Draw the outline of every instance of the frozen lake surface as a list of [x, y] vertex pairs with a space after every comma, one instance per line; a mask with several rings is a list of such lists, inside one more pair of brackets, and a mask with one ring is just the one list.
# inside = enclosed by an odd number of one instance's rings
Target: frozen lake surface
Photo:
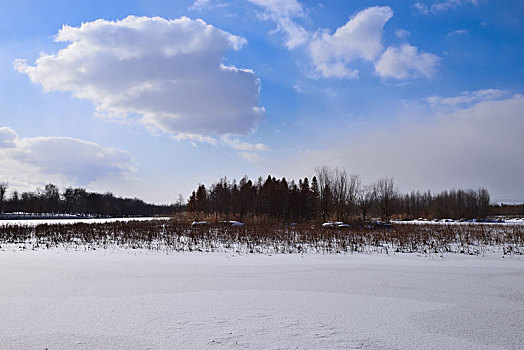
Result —
[[524, 349], [524, 258], [493, 253], [486, 257], [447, 254], [444, 258], [411, 254], [383, 255], [255, 255], [243, 256], [222, 254], [180, 253], [168, 255], [150, 251], [126, 250], [66, 251], [62, 249], [28, 251], [0, 250], [0, 297], [2, 349], [200, 349], [204, 348], [269, 349]]

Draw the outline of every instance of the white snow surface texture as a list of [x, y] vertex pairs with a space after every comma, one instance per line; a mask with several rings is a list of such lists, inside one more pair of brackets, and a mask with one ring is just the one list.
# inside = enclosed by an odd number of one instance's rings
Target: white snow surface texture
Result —
[[524, 349], [524, 258], [493, 253], [487, 256], [447, 255], [443, 258], [435, 256], [426, 257], [413, 254], [381, 255], [352, 254], [335, 256], [310, 255], [244, 256], [221, 254], [182, 253], [170, 254], [127, 250], [67, 251], [63, 249], [20, 251], [6, 249], [0, 252], [0, 324], [2, 349], [278, 349]]

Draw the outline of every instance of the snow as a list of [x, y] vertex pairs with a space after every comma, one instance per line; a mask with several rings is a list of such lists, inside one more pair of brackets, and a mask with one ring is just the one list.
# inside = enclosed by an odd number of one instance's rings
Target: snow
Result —
[[244, 223], [238, 222], [239, 221], [230, 220], [228, 221], [220, 221], [221, 224], [224, 224], [229, 225], [233, 227], [239, 227], [244, 226]]
[[142, 250], [67, 251], [63, 249], [24, 251], [7, 249], [0, 252], [0, 328], [2, 332], [2, 348], [65, 349], [173, 349], [230, 348], [251, 349], [524, 349], [524, 257], [490, 253], [483, 257], [452, 254], [441, 257], [412, 254], [284, 255], [246, 255], [186, 253], [165, 254]]
[[193, 221], [191, 225], [192, 226], [205, 226], [210, 225], [210, 223], [206, 221]]
[[434, 220], [430, 221], [422, 219], [411, 220], [407, 221], [399, 220], [391, 220], [392, 223], [397, 224], [413, 224], [426, 225], [430, 224], [451, 225], [500, 225], [504, 226], [513, 225], [524, 225], [524, 218], [519, 218], [515, 219], [507, 219], [502, 222], [489, 222], [472, 220], [464, 221], [456, 221], [449, 219]]
[[16, 225], [23, 226], [36, 226], [42, 224], [64, 224], [87, 223], [106, 223], [124, 221], [124, 222], [133, 221], [139, 221], [162, 220], [167, 220], [171, 218], [165, 217], [129, 217], [127, 218], [104, 218], [72, 219], [48, 219], [8, 220], [0, 220], [0, 226]]
[[329, 228], [339, 228], [350, 227], [350, 225], [343, 222], [327, 222], [322, 224], [322, 227]]

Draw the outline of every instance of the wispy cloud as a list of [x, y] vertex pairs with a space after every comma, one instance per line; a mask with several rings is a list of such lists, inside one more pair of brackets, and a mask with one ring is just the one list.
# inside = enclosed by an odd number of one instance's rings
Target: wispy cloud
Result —
[[210, 5], [211, 1], [212, 0], [197, 0], [188, 8], [191, 10], [200, 10]]
[[260, 153], [268, 151], [269, 147], [265, 144], [261, 143], [251, 143], [243, 141], [238, 140], [226, 135], [227, 136], [223, 136], [221, 140], [223, 144], [237, 151], [239, 157], [250, 162], [254, 162], [258, 160], [260, 156]]
[[241, 141], [237, 139], [234, 139], [228, 136], [224, 136], [226, 137], [222, 137], [222, 142], [236, 150], [245, 151], [266, 151], [269, 149], [267, 145], [262, 143], [257, 143], [255, 144]]
[[448, 39], [450, 37], [463, 35], [468, 33], [468, 30], [464, 29], [459, 29], [448, 33], [447, 35]]
[[241, 158], [249, 162], [255, 162], [259, 160], [260, 159], [260, 155], [258, 153], [254, 152], [249, 152], [243, 151], [245, 152], [239, 152], [238, 155]]
[[435, 111], [441, 113], [448, 113], [471, 106], [478, 103], [503, 99], [508, 97], [509, 93], [508, 91], [497, 89], [482, 89], [475, 91], [463, 91], [460, 95], [451, 97], [431, 96], [426, 99], [427, 104]]
[[406, 30], [402, 29], [397, 29], [395, 32], [395, 36], [400, 39], [405, 39], [409, 37], [410, 36], [410, 32]]
[[264, 7], [268, 16], [275, 17], [299, 17], [304, 15], [304, 9], [301, 3], [296, 0], [248, 0], [257, 5]]
[[223, 2], [219, 0], [197, 0], [187, 9], [195, 11], [210, 10], [212, 10], [218, 8], [223, 8], [228, 6], [228, 4]]
[[277, 24], [276, 32], [280, 32], [284, 34], [286, 47], [289, 49], [294, 49], [308, 42], [311, 35], [308, 31], [294, 21], [293, 19], [299, 17], [305, 17], [305, 12], [303, 6], [296, 0], [249, 0], [250, 2], [259, 6], [263, 7], [265, 11], [259, 17], [264, 20], [271, 20]]
[[217, 145], [217, 141], [215, 137], [205, 136], [198, 134], [182, 133], [178, 133], [174, 135], [174, 138], [179, 141], [187, 141], [191, 142], [193, 146], [197, 146], [197, 142], [200, 143], [204, 143], [212, 145]]
[[427, 15], [431, 13], [435, 14], [439, 13], [458, 8], [459, 7], [468, 4], [478, 5], [482, 0], [446, 0], [442, 1], [434, 2], [429, 5], [425, 3], [418, 2], [413, 5], [413, 8], [416, 14]]

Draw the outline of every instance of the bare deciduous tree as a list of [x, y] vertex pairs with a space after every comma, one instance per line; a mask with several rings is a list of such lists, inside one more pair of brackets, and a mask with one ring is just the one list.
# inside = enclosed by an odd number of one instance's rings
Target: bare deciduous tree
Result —
[[3, 204], [8, 185], [7, 181], [0, 181], [0, 213], [3, 213]]
[[353, 214], [355, 206], [356, 206], [357, 202], [358, 194], [360, 190], [362, 185], [361, 184], [360, 176], [357, 174], [350, 174], [349, 179], [347, 195], [347, 203], [348, 211], [349, 215]]
[[365, 221], [367, 215], [371, 209], [373, 205], [376, 195], [375, 191], [373, 186], [364, 186], [359, 189], [357, 196], [357, 204], [361, 212], [363, 221]]
[[394, 189], [394, 182], [393, 178], [389, 178], [385, 177], [378, 180], [374, 185], [378, 203], [380, 210], [382, 219], [385, 221], [389, 221], [390, 220], [396, 195]]
[[335, 168], [331, 173], [333, 178], [332, 179], [332, 191], [335, 209], [335, 212], [337, 221], [343, 220], [345, 215], [346, 210], [346, 206], [348, 195], [348, 175], [345, 169]]
[[356, 199], [360, 184], [360, 177], [356, 174], [348, 174], [345, 169], [336, 168], [332, 171], [333, 177], [332, 182], [333, 186], [332, 190], [336, 216], [338, 221], [345, 220], [352, 214], [356, 203]]

